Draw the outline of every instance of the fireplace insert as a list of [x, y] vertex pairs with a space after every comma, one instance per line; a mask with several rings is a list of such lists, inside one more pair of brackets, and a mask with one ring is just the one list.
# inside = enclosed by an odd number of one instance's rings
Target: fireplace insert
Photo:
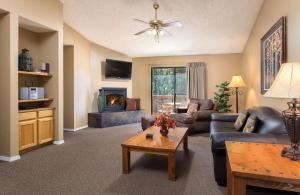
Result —
[[98, 106], [99, 112], [108, 112], [123, 111], [125, 108], [125, 103], [127, 96], [127, 89], [125, 88], [103, 88], [99, 89], [99, 99]]

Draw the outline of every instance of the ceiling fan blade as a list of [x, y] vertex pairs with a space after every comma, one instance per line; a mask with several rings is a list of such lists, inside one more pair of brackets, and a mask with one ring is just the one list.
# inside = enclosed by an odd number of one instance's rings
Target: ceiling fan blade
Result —
[[135, 35], [139, 35], [148, 31], [149, 30], [151, 30], [151, 28], [146, 28], [148, 29], [145, 29], [141, 31], [134, 34]]
[[165, 23], [161, 26], [166, 27], [181, 27], [182, 25], [183, 24], [179, 21], [175, 21], [173, 22]]
[[163, 31], [165, 31], [169, 36], [173, 36], [173, 34], [168, 31], [164, 28]]
[[149, 22], [144, 21], [139, 19], [134, 19], [134, 21], [135, 21], [147, 24], [149, 25]]

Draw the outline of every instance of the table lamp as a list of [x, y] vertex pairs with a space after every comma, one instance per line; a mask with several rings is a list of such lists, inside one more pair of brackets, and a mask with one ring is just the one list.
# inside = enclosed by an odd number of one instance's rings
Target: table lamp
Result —
[[284, 122], [288, 132], [291, 141], [291, 145], [289, 148], [285, 147], [282, 151], [282, 156], [287, 157], [295, 161], [300, 159], [300, 152], [298, 143], [300, 139], [300, 102], [296, 99], [300, 97], [300, 63], [286, 63], [281, 65], [281, 67], [270, 88], [264, 96], [268, 97], [281, 98], [288, 98], [293, 100], [287, 102], [288, 108], [282, 112]]
[[246, 86], [244, 81], [242, 77], [238, 75], [239, 76], [233, 76], [229, 85], [227, 86], [230, 88], [234, 88], [234, 90], [232, 92], [233, 95], [236, 95], [236, 111], [238, 114], [238, 104], [239, 106], [238, 100], [238, 96], [243, 94], [243, 92], [238, 88], [244, 87]]

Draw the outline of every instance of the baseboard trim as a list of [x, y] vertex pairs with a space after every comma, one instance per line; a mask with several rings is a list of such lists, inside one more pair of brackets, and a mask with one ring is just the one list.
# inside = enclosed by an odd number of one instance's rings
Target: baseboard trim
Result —
[[59, 145], [64, 144], [64, 140], [59, 140], [57, 141], [53, 141], [54, 146], [55, 145]]
[[85, 126], [79, 127], [74, 129], [70, 128], [64, 128], [64, 131], [74, 132], [87, 128], [88, 126], [87, 125]]
[[5, 156], [0, 156], [0, 161], [12, 162], [20, 159], [21, 158], [20, 155], [16, 155], [16, 156], [9, 157]]

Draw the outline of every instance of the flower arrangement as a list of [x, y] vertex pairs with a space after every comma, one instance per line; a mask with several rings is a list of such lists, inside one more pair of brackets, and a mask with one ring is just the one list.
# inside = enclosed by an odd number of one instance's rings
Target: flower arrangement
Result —
[[160, 131], [163, 136], [166, 136], [168, 133], [168, 129], [171, 128], [175, 128], [175, 122], [173, 118], [172, 119], [168, 113], [162, 113], [162, 114], [157, 116], [155, 122], [155, 126], [160, 127]]

